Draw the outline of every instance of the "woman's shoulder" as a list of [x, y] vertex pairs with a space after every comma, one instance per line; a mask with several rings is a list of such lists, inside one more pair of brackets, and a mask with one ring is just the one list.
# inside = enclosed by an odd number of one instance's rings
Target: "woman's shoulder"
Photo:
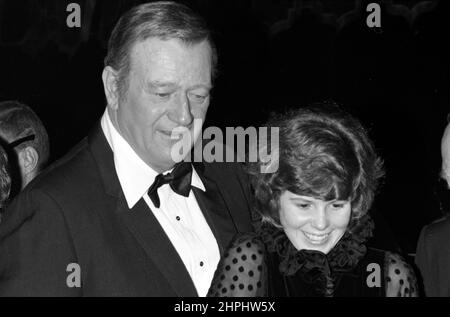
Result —
[[241, 233], [235, 236], [227, 250], [224, 255], [224, 258], [231, 260], [235, 264], [242, 261], [245, 262], [249, 259], [253, 265], [257, 263], [261, 264], [263, 261], [265, 253], [265, 246], [260, 236], [253, 232], [248, 232], [246, 233]]
[[410, 264], [406, 261], [404, 257], [397, 253], [388, 251], [384, 251], [385, 255], [385, 261], [384, 265], [385, 269], [386, 295], [388, 297], [416, 297], [419, 295], [416, 275], [415, 276], [414, 270]]
[[265, 282], [264, 273], [265, 269], [264, 260], [265, 249], [263, 243], [256, 233], [246, 233], [240, 234], [235, 237], [219, 263], [209, 292], [209, 296], [227, 296], [235, 297], [246, 296], [250, 297], [263, 295]]
[[243, 233], [240, 233], [235, 236], [232, 240], [231, 245], [230, 243], [230, 248], [237, 248], [239, 247], [249, 249], [259, 249], [259, 248], [263, 249], [264, 245], [263, 241], [261, 237], [258, 233], [252, 232], [247, 232]]

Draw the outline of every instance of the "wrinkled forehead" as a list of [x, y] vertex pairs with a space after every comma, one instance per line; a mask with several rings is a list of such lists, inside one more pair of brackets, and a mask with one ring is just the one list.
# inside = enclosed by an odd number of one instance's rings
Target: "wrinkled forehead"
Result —
[[154, 62], [162, 63], [179, 62], [187, 66], [193, 63], [196, 64], [201, 64], [201, 66], [210, 68], [212, 61], [212, 49], [208, 41], [204, 40], [199, 42], [187, 43], [179, 39], [161, 39], [156, 37], [152, 37], [144, 40], [135, 42], [130, 50], [131, 65], [136, 64]]

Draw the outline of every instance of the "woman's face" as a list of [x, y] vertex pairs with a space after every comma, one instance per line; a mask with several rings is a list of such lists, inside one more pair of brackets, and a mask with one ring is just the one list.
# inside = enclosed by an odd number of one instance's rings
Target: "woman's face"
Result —
[[295, 194], [289, 191], [285, 191], [280, 197], [280, 221], [287, 236], [297, 250], [315, 250], [326, 254], [334, 247], [344, 234], [348, 226], [351, 214], [351, 203], [347, 200], [339, 200], [325, 201], [308, 196], [303, 196]]

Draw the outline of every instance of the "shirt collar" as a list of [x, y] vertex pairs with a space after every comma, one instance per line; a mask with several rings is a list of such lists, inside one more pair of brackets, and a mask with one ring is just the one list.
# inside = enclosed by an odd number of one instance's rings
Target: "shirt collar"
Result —
[[[136, 203], [145, 195], [152, 184], [158, 173], [145, 163], [136, 153], [124, 138], [120, 134], [113, 125], [107, 109], [106, 110], [101, 120], [101, 126], [107, 140], [114, 154], [114, 163], [120, 184], [123, 191], [129, 208], [133, 208]], [[191, 185], [200, 189], [206, 192], [204, 185], [194, 167], [192, 173]]]

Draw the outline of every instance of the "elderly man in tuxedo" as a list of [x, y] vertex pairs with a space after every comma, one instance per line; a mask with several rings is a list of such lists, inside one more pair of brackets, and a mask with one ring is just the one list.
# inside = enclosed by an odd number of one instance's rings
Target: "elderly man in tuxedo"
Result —
[[[441, 297], [450, 297], [450, 220], [448, 217], [436, 221], [428, 225], [423, 228], [419, 238], [416, 255], [416, 263], [420, 270], [423, 279], [426, 296]], [[442, 166], [441, 173], [441, 177], [446, 183], [447, 188], [450, 188], [450, 124], [448, 124], [444, 132], [441, 143]], [[448, 191], [447, 195], [450, 195], [450, 191]]]
[[204, 120], [209, 105], [216, 55], [214, 46], [203, 19], [183, 5], [172, 2], [154, 2], [135, 7], [121, 17], [111, 35], [102, 78], [108, 105], [99, 123], [83, 141], [31, 183], [9, 207], [0, 230], [0, 295], [54, 296], [206, 296], [220, 256], [236, 233], [251, 230], [247, 182], [239, 166], [232, 163], [176, 163], [170, 151], [179, 139], [171, 133], [180, 127], [188, 130], [195, 141], [202, 129], [194, 128], [194, 119]]

